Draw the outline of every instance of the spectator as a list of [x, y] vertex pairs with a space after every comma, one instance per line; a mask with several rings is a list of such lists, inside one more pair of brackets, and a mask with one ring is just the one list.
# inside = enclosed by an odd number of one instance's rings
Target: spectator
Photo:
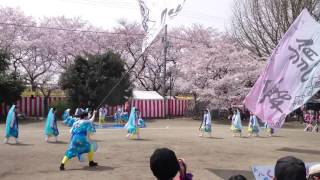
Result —
[[177, 158], [175, 154], [172, 150], [165, 148], [159, 148], [161, 149], [156, 149], [150, 158], [150, 167], [155, 177], [159, 180], [173, 180], [177, 173], [180, 169], [179, 163]]
[[242, 175], [235, 175], [233, 176], [232, 176], [228, 179], [231, 180], [248, 180]]
[[187, 172], [187, 166], [184, 160], [180, 158], [178, 160], [180, 168], [179, 173], [176, 177], [175, 180], [192, 180], [193, 175], [192, 174]]
[[318, 164], [311, 166], [309, 169], [309, 173], [308, 180], [320, 180], [320, 164]]
[[289, 156], [278, 159], [278, 160], [275, 167], [275, 175], [274, 180], [306, 180], [306, 170], [305, 165], [303, 161], [292, 156]]

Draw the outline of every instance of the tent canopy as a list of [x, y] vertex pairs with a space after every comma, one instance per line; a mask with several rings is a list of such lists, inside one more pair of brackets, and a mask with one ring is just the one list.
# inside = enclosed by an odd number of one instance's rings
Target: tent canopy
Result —
[[133, 90], [133, 99], [142, 100], [162, 100], [164, 99], [160, 94], [155, 91], [143, 91]]

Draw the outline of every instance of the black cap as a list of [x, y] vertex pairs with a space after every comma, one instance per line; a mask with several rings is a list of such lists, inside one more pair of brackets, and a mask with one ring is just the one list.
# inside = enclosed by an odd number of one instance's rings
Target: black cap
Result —
[[155, 177], [156, 177], [160, 180], [165, 180], [170, 179], [175, 177], [180, 168], [179, 163], [175, 154], [173, 151], [167, 148], [159, 148], [161, 149], [156, 149], [150, 158], [150, 167]]
[[277, 180], [306, 180], [306, 170], [305, 165], [303, 161], [292, 156], [288, 156], [286, 157], [280, 158], [277, 162], [275, 168], [275, 176]]

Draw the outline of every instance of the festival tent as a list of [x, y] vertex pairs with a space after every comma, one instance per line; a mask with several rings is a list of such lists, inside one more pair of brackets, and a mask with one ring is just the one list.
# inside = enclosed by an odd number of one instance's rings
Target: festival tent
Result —
[[165, 101], [164, 97], [159, 94], [158, 92], [154, 91], [149, 91], [133, 90], [132, 95], [131, 103], [128, 103], [132, 106], [134, 106], [140, 110], [142, 118], [160, 118], [165, 117], [165, 108], [164, 110], [165, 105]]
[[[174, 116], [183, 116], [186, 111], [188, 106], [189, 100], [183, 99], [169, 99], [165, 100], [160, 94], [154, 91], [139, 91], [134, 90], [132, 98], [127, 102], [123, 105], [113, 106], [108, 106], [108, 116], [113, 116], [115, 112], [116, 112], [118, 108], [122, 108], [125, 110], [130, 111], [130, 107], [134, 106], [139, 109], [143, 118], [163, 118], [167, 115]], [[26, 116], [40, 117], [47, 115], [44, 111], [44, 98], [38, 96], [33, 98], [31, 97], [23, 97], [16, 102], [18, 111]], [[8, 111], [10, 106], [4, 103], [0, 104], [0, 116], [5, 116]], [[66, 97], [49, 97], [48, 101], [50, 106], [57, 101], [62, 101], [66, 100]]]
[[167, 116], [167, 115], [174, 116], [182, 116], [185, 114], [188, 104], [189, 101], [184, 99], [166, 99], [158, 93], [155, 91], [145, 91], [133, 90], [133, 97], [131, 100], [131, 106], [134, 106], [138, 108], [143, 118], [163, 118]]
[[154, 91], [145, 91], [133, 90], [133, 99], [136, 100], [164, 100], [164, 99], [158, 92]]

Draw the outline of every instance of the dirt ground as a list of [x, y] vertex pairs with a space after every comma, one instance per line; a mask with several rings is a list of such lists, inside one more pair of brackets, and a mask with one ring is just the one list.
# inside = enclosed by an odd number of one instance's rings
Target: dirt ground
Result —
[[[267, 165], [274, 164], [278, 158], [287, 155], [293, 155], [302, 159], [306, 162], [320, 162], [320, 140], [320, 134], [304, 133], [302, 128], [284, 128], [273, 137], [269, 138], [263, 132], [259, 138], [233, 138], [228, 125], [213, 124], [214, 138], [198, 138], [199, 121], [187, 119], [172, 119], [147, 122], [148, 127], [141, 130], [143, 140], [128, 140], [125, 138], [126, 132], [124, 129], [98, 129], [97, 133], [94, 137], [98, 142], [99, 148], [95, 155], [95, 160], [99, 163], [99, 167], [95, 168], [89, 168], [87, 162], [81, 163], [75, 158], [66, 165], [66, 171], [62, 172], [58, 169], [65, 150], [67, 149], [69, 137], [69, 129], [60, 123], [58, 125], [60, 130], [59, 143], [45, 143], [43, 133], [43, 123], [28, 123], [20, 124], [20, 134], [22, 145], [13, 145], [0, 144], [0, 179], [5, 180], [13, 179], [24, 180], [38, 179], [43, 180], [49, 179], [70, 180], [88, 179], [97, 180], [123, 180], [130, 179], [134, 180], [153, 179], [152, 173], [149, 167], [149, 157], [155, 148], [164, 147], [168, 147], [174, 150], [178, 157], [183, 157], [186, 161], [188, 165], [188, 169], [194, 174], [194, 179], [206, 180], [213, 179], [226, 179], [233, 174], [242, 174], [251, 179], [253, 178], [250, 171], [251, 165]], [[4, 134], [4, 124], [0, 124], [0, 134]]]

